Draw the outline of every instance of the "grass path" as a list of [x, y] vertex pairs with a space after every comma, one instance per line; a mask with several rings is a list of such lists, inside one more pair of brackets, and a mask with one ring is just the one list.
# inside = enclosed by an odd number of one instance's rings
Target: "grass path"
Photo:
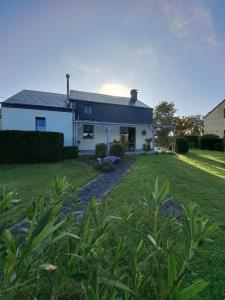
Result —
[[199, 253], [194, 263], [191, 272], [193, 277], [207, 279], [211, 284], [201, 299], [224, 299], [225, 295], [225, 164], [225, 154], [221, 152], [193, 150], [187, 156], [178, 155], [174, 156], [164, 155], [141, 156], [137, 161], [129, 175], [123, 181], [108, 197], [111, 212], [119, 214], [120, 208], [120, 204], [125, 201], [137, 206], [137, 212], [139, 209], [140, 219], [142, 218], [142, 212], [138, 205], [139, 199], [144, 196], [150, 198], [157, 175], [161, 182], [168, 179], [170, 183], [170, 193], [176, 200], [185, 204], [191, 201], [199, 204], [204, 214], [213, 221], [219, 221], [221, 225], [214, 238], [214, 243], [209, 245], [204, 249], [205, 253]]

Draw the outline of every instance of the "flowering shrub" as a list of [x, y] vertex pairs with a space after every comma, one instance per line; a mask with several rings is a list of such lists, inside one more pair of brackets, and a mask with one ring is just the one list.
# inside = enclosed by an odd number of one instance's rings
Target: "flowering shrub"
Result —
[[107, 161], [113, 164], [116, 164], [120, 162], [120, 157], [114, 156], [107, 156], [105, 157], [104, 157], [103, 161]]

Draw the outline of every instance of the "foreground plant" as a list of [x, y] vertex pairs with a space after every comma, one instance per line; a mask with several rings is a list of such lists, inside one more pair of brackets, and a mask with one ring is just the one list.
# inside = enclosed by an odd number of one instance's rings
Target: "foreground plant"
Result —
[[[199, 248], [206, 242], [216, 229], [218, 224], [211, 224], [201, 216], [199, 208], [194, 204], [190, 204], [187, 208], [183, 208], [183, 216], [178, 219], [171, 216], [165, 217], [160, 214], [160, 207], [167, 196], [169, 189], [168, 182], [159, 189], [157, 178], [152, 196], [145, 197], [144, 202], [130, 203], [124, 202], [118, 207], [111, 209], [107, 201], [100, 203], [93, 200], [82, 218], [78, 219], [62, 216], [60, 212], [62, 204], [71, 192], [71, 187], [64, 178], [53, 183], [54, 198], [47, 202], [43, 198], [35, 205], [28, 234], [22, 237], [15, 236], [5, 228], [2, 235], [0, 250], [0, 269], [1, 287], [0, 298], [9, 299], [35, 298], [40, 299], [144, 299], [185, 300], [192, 299], [207, 287], [208, 283], [203, 280], [187, 281], [187, 275], [191, 268], [191, 263]], [[10, 200], [3, 202], [9, 204]]]
[[[4, 231], [2, 231], [2, 237], [0, 241], [0, 275], [1, 279], [0, 286], [0, 297], [4, 297], [4, 299], [14, 299], [22, 297], [23, 293], [31, 288], [30, 292], [30, 296], [35, 297], [40, 270], [47, 259], [44, 254], [50, 247], [60, 240], [65, 238], [69, 233], [64, 231], [62, 229], [67, 219], [59, 220], [59, 213], [65, 193], [70, 189], [70, 187], [64, 178], [53, 181], [53, 186], [54, 198], [49, 199], [49, 203], [45, 203], [46, 199], [40, 198], [35, 205], [32, 218], [27, 229], [27, 234], [20, 232], [14, 235], [10, 231], [9, 229], [5, 229], [6, 225], [6, 221], [4, 224]], [[12, 203], [14, 200], [13, 193], [9, 192], [8, 193], [4, 192], [0, 202], [1, 214], [0, 218], [13, 212], [12, 207]], [[48, 259], [50, 262], [54, 259], [52, 257]]]

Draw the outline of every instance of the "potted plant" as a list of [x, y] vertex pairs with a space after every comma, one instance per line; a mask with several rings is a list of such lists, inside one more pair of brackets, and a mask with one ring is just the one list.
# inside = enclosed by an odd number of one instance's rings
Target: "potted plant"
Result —
[[151, 145], [150, 147], [152, 139], [153, 138], [147, 138], [145, 139], [146, 145], [146, 151], [150, 151], [151, 149]]

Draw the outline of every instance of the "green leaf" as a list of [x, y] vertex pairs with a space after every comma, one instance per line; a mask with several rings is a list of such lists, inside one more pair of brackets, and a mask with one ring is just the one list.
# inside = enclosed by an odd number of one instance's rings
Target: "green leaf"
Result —
[[88, 274], [84, 272], [75, 272], [77, 273], [73, 273], [69, 275], [69, 277], [74, 279], [75, 281], [79, 282], [83, 280], [87, 280], [88, 278]]
[[49, 208], [41, 218], [37, 225], [32, 234], [32, 238], [34, 238], [34, 237], [39, 235], [39, 234], [44, 228], [48, 223], [50, 219], [52, 214], [52, 210], [53, 210], [51, 207], [50, 210]]
[[203, 280], [200, 280], [198, 281], [178, 292], [177, 291], [176, 298], [174, 299], [179, 300], [189, 300], [196, 296], [201, 292], [208, 286], [208, 282], [207, 282]]
[[203, 238], [207, 238], [213, 234], [215, 230], [217, 230], [220, 224], [221, 223], [215, 222], [207, 228], [203, 235]]
[[171, 245], [169, 249], [168, 260], [168, 283], [169, 289], [173, 289], [173, 287], [174, 283], [177, 278], [177, 269], [175, 255], [174, 250], [172, 246]]
[[149, 239], [156, 248], [156, 245], [157, 247], [156, 242], [153, 236], [149, 234], [148, 233], [148, 237]]
[[162, 186], [159, 192], [158, 197], [158, 201], [161, 202], [165, 199], [169, 191], [169, 181], [166, 181]]
[[121, 282], [116, 280], [110, 279], [101, 278], [99, 279], [100, 281], [101, 282], [107, 285], [108, 285], [121, 289], [125, 291], [127, 291], [133, 294], [134, 294], [133, 292], [128, 286]]
[[115, 220], [122, 221], [122, 218], [118, 216], [117, 216], [110, 215], [106, 217], [106, 221], [109, 222], [112, 220]]

